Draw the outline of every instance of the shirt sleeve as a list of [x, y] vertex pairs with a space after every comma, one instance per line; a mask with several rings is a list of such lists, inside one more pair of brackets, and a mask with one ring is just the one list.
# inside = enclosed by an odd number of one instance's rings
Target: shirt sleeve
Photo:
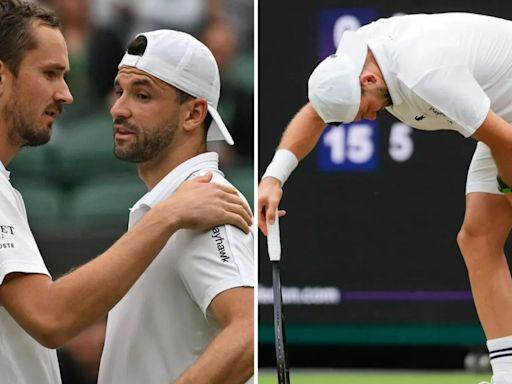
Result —
[[198, 305], [206, 317], [208, 308], [211, 302], [219, 293], [235, 287], [254, 287], [253, 238], [252, 233], [247, 234], [232, 225], [223, 225], [202, 232], [187, 230], [177, 233], [178, 248], [180, 251], [178, 267], [180, 276], [189, 294]]
[[[23, 213], [17, 205], [13, 194], [8, 190], [1, 186], [0, 191], [0, 285], [7, 274], [15, 272], [44, 274], [50, 276]], [[21, 196], [19, 201], [22, 203]]]
[[490, 109], [490, 100], [473, 76], [467, 67], [462, 65], [455, 65], [434, 69], [428, 72], [415, 84], [410, 89], [428, 103], [441, 112], [447, 117], [454, 121], [453, 129], [458, 131], [466, 137], [470, 136], [481, 126], [487, 115]]

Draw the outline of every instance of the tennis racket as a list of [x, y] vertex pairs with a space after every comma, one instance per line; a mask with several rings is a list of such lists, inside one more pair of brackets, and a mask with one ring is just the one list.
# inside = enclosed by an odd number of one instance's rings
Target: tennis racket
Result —
[[287, 356], [283, 309], [282, 306], [282, 294], [280, 276], [280, 266], [281, 250], [279, 224], [279, 220], [276, 212], [276, 219], [274, 224], [267, 224], [268, 232], [267, 241], [269, 257], [272, 265], [273, 288], [274, 302], [274, 321], [275, 335], [276, 357], [278, 381], [279, 384], [290, 384], [289, 372], [289, 368]]

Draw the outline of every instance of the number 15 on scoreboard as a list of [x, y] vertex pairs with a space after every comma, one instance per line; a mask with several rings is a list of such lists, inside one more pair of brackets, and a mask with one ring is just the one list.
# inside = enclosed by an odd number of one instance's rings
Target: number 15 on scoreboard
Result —
[[[364, 121], [364, 122], [333, 126], [328, 126], [324, 131], [320, 139], [318, 147], [318, 165], [320, 170], [329, 172], [336, 171], [375, 171], [378, 167], [378, 152], [379, 146], [377, 125], [377, 121]], [[412, 129], [407, 125], [400, 123], [394, 123], [391, 127], [388, 146], [389, 155], [395, 162], [403, 162], [409, 160], [414, 151], [414, 144], [411, 137]]]

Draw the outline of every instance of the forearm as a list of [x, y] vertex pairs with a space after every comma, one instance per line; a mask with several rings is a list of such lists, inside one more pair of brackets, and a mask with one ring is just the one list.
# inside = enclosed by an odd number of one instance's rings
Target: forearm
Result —
[[58, 347], [64, 343], [100, 317], [105, 315], [124, 295], [160, 251], [176, 229], [175, 223], [163, 221], [164, 215], [154, 215], [150, 212], [130, 231], [121, 237], [114, 245], [101, 255], [77, 269], [53, 282], [48, 279], [41, 283], [41, 276], [33, 278], [29, 275], [15, 279], [8, 285], [16, 284], [20, 286], [11, 288], [12, 292], [22, 290], [32, 292], [17, 300], [10, 300], [7, 296], [5, 305], [9, 311], [30, 334], [47, 347]]
[[319, 139], [326, 125], [314, 110], [312, 106], [308, 103], [297, 113], [288, 125], [284, 133], [280, 143], [278, 149], [287, 149], [294, 153], [299, 161], [308, 155], [312, 151]]
[[254, 369], [253, 362], [254, 351], [253, 344], [253, 329], [254, 325], [253, 321], [248, 319], [247, 321], [240, 321], [227, 326], [215, 337], [205, 351], [196, 362], [192, 365], [176, 380], [174, 384], [241, 384], [248, 380], [253, 374]]
[[117, 242], [101, 255], [87, 264], [64, 276], [53, 283], [50, 290], [50, 300], [60, 304], [55, 312], [67, 320], [62, 326], [73, 336], [96, 319], [106, 314], [125, 294], [150, 264], [165, 245], [177, 228], [164, 223], [159, 216], [141, 220], [133, 229], [122, 236]]
[[274, 222], [277, 209], [282, 196], [282, 187], [300, 161], [310, 153], [318, 141], [326, 125], [313, 108], [309, 102], [296, 114], [289, 124], [284, 133], [277, 151], [272, 161], [267, 168], [258, 189], [258, 219], [259, 227], [266, 236], [267, 232], [266, 222], [272, 223]]

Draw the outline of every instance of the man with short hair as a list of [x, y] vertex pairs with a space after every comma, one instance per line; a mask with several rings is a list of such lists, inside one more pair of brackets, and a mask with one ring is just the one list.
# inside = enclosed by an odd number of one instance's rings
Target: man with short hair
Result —
[[245, 203], [232, 188], [209, 182], [213, 175], [207, 174], [176, 187], [176, 193], [153, 208], [108, 250], [90, 262], [55, 281], [51, 279], [29, 227], [22, 197], [9, 183], [9, 173], [5, 168], [22, 147], [44, 144], [50, 139], [53, 123], [62, 110], [63, 105], [73, 102], [64, 78], [69, 69], [66, 45], [54, 14], [29, 2], [14, 0], [0, 0], [0, 295], [0, 382], [8, 384], [59, 384], [61, 381], [55, 348], [60, 346], [101, 317], [119, 301], [166, 244], [180, 228], [203, 230], [225, 223], [236, 224], [249, 233], [250, 212]]
[[[105, 345], [100, 365], [99, 384], [176, 383], [240, 384], [249, 380], [253, 371], [254, 300], [253, 237], [230, 225], [222, 225], [206, 231], [182, 230], [175, 233], [155, 260], [122, 300], [109, 312]], [[116, 101], [111, 110], [114, 121], [115, 145], [114, 152], [119, 159], [137, 163], [139, 175], [150, 191], [130, 209], [129, 228], [144, 218], [150, 207], [174, 193], [178, 184], [208, 172], [214, 172], [213, 180], [221, 184], [230, 185], [218, 168], [218, 154], [206, 151], [206, 142], [210, 140], [224, 140], [231, 145], [233, 141], [217, 110], [220, 90], [219, 72], [214, 57], [205, 45], [186, 33], [169, 30], [158, 30], [140, 34], [130, 44], [120, 64], [115, 83]]]
[[504, 253], [504, 245], [512, 227], [512, 68], [512, 49], [512, 22], [492, 17], [471, 14], [449, 13], [429, 15], [408, 15], [379, 20], [354, 31], [346, 31], [341, 38], [337, 51], [319, 64], [309, 78], [309, 101], [292, 120], [285, 132], [278, 149], [259, 186], [259, 226], [266, 235], [267, 222], [273, 223], [282, 193], [282, 186], [297, 164], [314, 148], [326, 124], [348, 123], [364, 119], [375, 119], [378, 111], [385, 109], [411, 127], [427, 130], [451, 129], [479, 141], [469, 169], [466, 188], [466, 215], [457, 239], [467, 267], [477, 312], [487, 337], [495, 384], [512, 384], [512, 280]]

